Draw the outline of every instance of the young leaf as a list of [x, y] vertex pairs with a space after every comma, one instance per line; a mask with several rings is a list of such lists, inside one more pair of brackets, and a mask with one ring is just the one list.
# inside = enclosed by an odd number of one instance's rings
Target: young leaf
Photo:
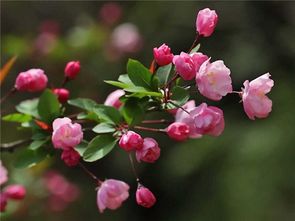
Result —
[[7, 115], [3, 117], [2, 116], [2, 120], [12, 122], [22, 123], [30, 121], [32, 118], [32, 116], [26, 114], [14, 113], [12, 114]]
[[84, 98], [78, 98], [76, 99], [68, 100], [68, 104], [73, 105], [71, 106], [75, 106], [88, 111], [92, 111], [93, 107], [97, 104], [96, 102], [90, 99]]
[[114, 136], [108, 135], [99, 135], [92, 139], [88, 145], [86, 150], [83, 155], [83, 159], [88, 162], [92, 162], [100, 159], [107, 155], [115, 146], [118, 140], [113, 137]]
[[184, 104], [188, 101], [189, 97], [189, 94], [187, 90], [181, 87], [177, 86], [176, 86], [172, 89], [172, 93], [171, 100], [175, 101], [173, 102], [180, 106]]
[[197, 52], [198, 52], [199, 48], [200, 48], [200, 44], [196, 45], [191, 51], [190, 54]]
[[52, 121], [53, 120], [60, 115], [60, 104], [57, 98], [57, 97], [51, 90], [47, 89], [41, 94], [38, 104], [38, 112], [42, 120], [48, 123], [51, 123]]
[[149, 96], [160, 97], [164, 96], [159, 92], [155, 92], [146, 90], [144, 87], [135, 86], [133, 87], [125, 88], [124, 90], [128, 92], [137, 93], [139, 93], [145, 96]]
[[134, 85], [143, 87], [150, 90], [152, 89], [152, 73], [143, 65], [138, 61], [130, 59], [129, 58], [127, 65], [127, 72], [130, 79], [134, 84]]
[[29, 145], [28, 149], [32, 150], [36, 150], [40, 148], [42, 146], [47, 142], [48, 142], [48, 139], [44, 139], [46, 140], [35, 140]]
[[93, 112], [97, 115], [100, 120], [105, 122], [107, 123], [114, 124], [118, 124], [121, 122], [122, 118], [120, 113], [117, 109], [113, 107], [100, 104], [98, 105], [97, 105], [93, 108]]
[[129, 85], [128, 84], [117, 81], [115, 81], [105, 80], [104, 82], [113, 86], [121, 88], [127, 88]]
[[118, 81], [119, 81], [123, 83], [128, 84], [130, 84], [128, 85], [133, 84], [128, 75], [129, 74], [124, 74], [119, 76]]
[[17, 168], [24, 168], [31, 167], [35, 165], [46, 158], [48, 155], [48, 154], [43, 148], [39, 148], [38, 150], [25, 149], [17, 155], [17, 159], [15, 160], [14, 165]]
[[129, 125], [133, 125], [140, 122], [143, 118], [144, 114], [144, 110], [142, 106], [141, 101], [140, 99], [134, 97], [130, 97], [125, 103], [122, 109], [122, 112], [125, 120], [128, 124]]
[[160, 83], [160, 85], [164, 85], [167, 84], [170, 74], [172, 68], [172, 64], [167, 64], [169, 65], [162, 66], [157, 69], [156, 74], [158, 76]]
[[97, 125], [91, 130], [94, 132], [99, 134], [108, 133], [114, 132], [117, 130], [113, 127], [115, 126], [107, 123], [101, 123]]
[[37, 118], [39, 118], [38, 110], [37, 108], [39, 100], [39, 99], [35, 98], [37, 99], [32, 99], [23, 101], [16, 106], [16, 110], [21, 113], [33, 116]]

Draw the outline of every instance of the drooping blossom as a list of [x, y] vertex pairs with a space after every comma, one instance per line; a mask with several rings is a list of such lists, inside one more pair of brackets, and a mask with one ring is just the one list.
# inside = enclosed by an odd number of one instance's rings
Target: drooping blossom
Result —
[[30, 69], [30, 70], [23, 72], [19, 73], [19, 74], [16, 79], [15, 84], [15, 88], [20, 91], [24, 91], [33, 92], [41, 91], [45, 89], [47, 85], [48, 79], [43, 70], [41, 69]]
[[64, 71], [65, 72], [65, 76], [69, 78], [70, 79], [74, 79], [78, 74], [79, 73], [81, 68], [80, 63], [79, 61], [71, 61], [67, 63]]
[[142, 149], [138, 150], [136, 150], [136, 158], [139, 163], [141, 161], [149, 163], [154, 163], [160, 156], [160, 149], [158, 145], [157, 141], [152, 138], [144, 138], [143, 143]]
[[71, 119], [70, 119], [66, 117], [62, 118], [58, 118], [53, 121], [53, 127], [52, 142], [55, 148], [64, 149], [72, 148], [76, 146], [81, 142], [83, 138], [83, 134], [81, 125], [77, 123], [72, 123]]
[[230, 75], [230, 70], [225, 66], [223, 61], [219, 60], [212, 63], [210, 63], [209, 58], [208, 60], [204, 62], [201, 66], [197, 75], [196, 76], [196, 82], [198, 89], [202, 95], [208, 98], [216, 101], [220, 100], [224, 96], [232, 92], [232, 81]]
[[270, 92], [274, 84], [274, 81], [269, 77], [272, 76], [268, 73], [265, 74], [255, 79], [250, 82], [247, 79], [244, 83], [244, 88], [242, 88], [242, 97], [244, 109], [247, 115], [252, 121], [256, 118], [254, 117], [260, 118], [264, 118], [268, 116], [272, 109], [272, 101], [265, 95]]
[[138, 204], [144, 207], [149, 208], [153, 206], [156, 202], [156, 198], [152, 192], [147, 188], [141, 185], [138, 186], [136, 193], [136, 200], [137, 204]]
[[129, 131], [121, 136], [119, 143], [119, 146], [126, 151], [137, 150], [138, 150], [142, 149], [143, 145], [143, 140], [141, 136], [133, 131]]
[[66, 148], [68, 149], [64, 149], [61, 155], [61, 159], [65, 162], [66, 165], [71, 166], [69, 167], [76, 166], [79, 162], [80, 158], [81, 158], [79, 153], [73, 148]]
[[129, 196], [129, 185], [122, 181], [117, 180], [113, 179], [108, 179], [103, 182], [102, 183], [98, 189], [97, 194], [97, 204], [98, 208], [101, 213], [107, 208], [113, 210], [114, 210], [120, 207], [124, 200], [125, 201]]
[[110, 93], [107, 97], [104, 103], [105, 104], [103, 105], [112, 106], [118, 109], [122, 106], [122, 102], [118, 99], [125, 94], [124, 90], [119, 89], [117, 90], [116, 90]]
[[179, 122], [175, 122], [171, 124], [170, 124], [166, 130], [169, 137], [173, 139], [178, 141], [182, 141], [186, 140], [189, 136], [190, 130], [189, 131], [189, 126], [185, 123]]
[[155, 58], [156, 63], [161, 66], [167, 65], [171, 63], [173, 59], [173, 54], [171, 53], [171, 49], [166, 44], [162, 44], [161, 46], [157, 48], [155, 47], [153, 50], [154, 60]]
[[201, 36], [208, 37], [212, 34], [216, 26], [218, 21], [218, 17], [215, 11], [216, 10], [210, 10], [209, 8], [205, 8], [205, 9], [199, 11], [197, 16], [196, 23], [196, 29], [197, 31]]

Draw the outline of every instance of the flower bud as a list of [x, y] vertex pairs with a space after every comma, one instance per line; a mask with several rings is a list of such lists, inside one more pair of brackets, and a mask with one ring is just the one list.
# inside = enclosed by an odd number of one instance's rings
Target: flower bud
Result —
[[171, 124], [170, 124], [167, 129], [167, 133], [169, 137], [175, 140], [180, 141], [186, 140], [189, 136], [190, 131], [189, 130], [189, 126], [187, 124], [180, 122], [175, 122]]
[[129, 131], [121, 136], [119, 143], [119, 146], [126, 151], [136, 150], [140, 150], [141, 149], [143, 145], [143, 141], [142, 137], [138, 134], [132, 131]]
[[104, 103], [104, 105], [111, 106], [112, 106], [118, 109], [121, 107], [122, 103], [119, 99], [119, 98], [125, 94], [124, 90], [119, 89], [117, 90], [116, 90], [109, 94], [106, 99]]
[[210, 10], [209, 8], [205, 8], [205, 9], [199, 11], [197, 17], [196, 22], [196, 26], [197, 32], [201, 35], [205, 37], [209, 37], [213, 32], [216, 26], [218, 19], [218, 17], [215, 11], [216, 10]]
[[36, 92], [39, 91], [43, 90], [46, 88], [48, 80], [47, 77], [42, 69], [31, 69], [27, 71], [19, 73], [19, 74], [16, 79], [15, 86], [16, 89], [20, 91]]
[[172, 55], [171, 50], [166, 44], [162, 44], [159, 48], [154, 48], [153, 50], [154, 58], [158, 65], [163, 66], [171, 63], [173, 59], [173, 53]]
[[7, 204], [7, 197], [5, 193], [1, 192], [0, 193], [0, 212], [5, 212]]
[[69, 62], [68, 62], [65, 68], [64, 73], [65, 71], [65, 76], [69, 78], [70, 79], [74, 79], [76, 76], [80, 71], [80, 62], [78, 61], [71, 61]]
[[81, 125], [77, 123], [72, 123], [71, 119], [70, 119], [66, 117], [62, 118], [58, 118], [53, 121], [53, 125], [52, 142], [54, 147], [57, 148], [62, 149], [66, 149], [71, 148], [76, 146], [81, 142], [83, 138], [83, 134]]
[[80, 154], [73, 148], [67, 148], [69, 149], [64, 149], [61, 155], [61, 158], [65, 163], [67, 165], [70, 167], [75, 166], [79, 163], [80, 158]]
[[274, 84], [274, 81], [269, 77], [272, 76], [268, 73], [265, 74], [255, 79], [250, 82], [248, 80], [244, 82], [244, 87], [246, 88], [242, 88], [242, 97], [244, 109], [247, 115], [252, 121], [256, 118], [254, 117], [260, 118], [264, 118], [268, 116], [272, 109], [272, 101], [265, 95], [270, 92]]
[[120, 207], [124, 200], [125, 201], [129, 196], [129, 185], [122, 181], [111, 179], [110, 179], [103, 181], [97, 192], [97, 204], [98, 208], [101, 213], [107, 208], [114, 210]]
[[57, 89], [53, 89], [53, 93], [56, 94], [60, 103], [64, 103], [67, 102], [68, 98], [69, 100], [69, 94], [70, 96], [69, 90], [68, 90], [64, 88], [55, 88]]
[[160, 149], [158, 145], [157, 141], [152, 138], [144, 138], [143, 143], [142, 149], [138, 150], [136, 150], [136, 158], [138, 162], [143, 161], [149, 163], [154, 163], [160, 156]]
[[16, 200], [20, 200], [24, 198], [26, 194], [26, 190], [24, 186], [17, 184], [12, 184], [14, 185], [10, 185], [5, 188], [4, 192], [7, 197], [7, 198]]
[[144, 207], [149, 208], [153, 206], [156, 202], [156, 199], [154, 195], [148, 188], [141, 186], [139, 186], [136, 192], [136, 198], [137, 204], [138, 204]]

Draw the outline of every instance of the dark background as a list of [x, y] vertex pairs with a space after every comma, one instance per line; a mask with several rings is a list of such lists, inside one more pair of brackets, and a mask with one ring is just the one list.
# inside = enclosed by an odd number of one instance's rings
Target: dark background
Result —
[[[68, 169], [58, 157], [49, 160], [29, 170], [14, 170], [11, 162], [16, 154], [2, 154], [1, 159], [9, 169], [11, 182], [22, 182], [28, 189], [28, 196], [24, 201], [10, 205], [7, 213], [3, 216], [3, 220], [20, 220], [24, 221], [45, 220], [151, 220], [222, 221], [295, 220], [295, 174], [294, 103], [295, 7], [294, 2], [177, 2], [118, 2], [123, 12], [121, 19], [112, 25], [105, 25], [99, 15], [99, 11], [104, 2], [10, 1], [1, 1], [1, 61], [2, 65], [12, 56], [18, 53], [18, 59], [1, 89], [2, 95], [6, 93], [13, 84], [16, 76], [19, 72], [35, 67], [43, 68], [49, 77], [51, 85], [58, 86], [62, 82], [64, 64], [70, 60], [81, 60], [82, 72], [76, 80], [68, 84], [72, 97], [89, 97], [101, 102], [113, 88], [103, 83], [105, 79], [114, 79], [125, 71], [125, 65], [128, 57], [138, 59], [148, 67], [152, 59], [152, 48], [166, 42], [176, 54], [189, 48], [195, 37], [195, 20], [198, 10], [208, 7], [216, 10], [219, 16], [219, 22], [213, 35], [201, 41], [201, 51], [216, 60], [222, 59], [230, 69], [235, 90], [239, 90], [244, 80], [251, 80], [269, 71], [276, 84], [269, 96], [273, 101], [273, 111], [267, 119], [252, 121], [247, 118], [237, 95], [228, 95], [219, 103], [206, 101], [224, 109], [226, 125], [224, 133], [218, 138], [206, 137], [181, 143], [172, 142], [166, 136], [156, 136], [162, 150], [160, 159], [154, 164], [141, 164], [136, 166], [145, 185], [151, 189], [157, 197], [157, 203], [152, 209], [145, 209], [137, 206], [134, 199], [135, 183], [126, 154], [118, 149], [100, 161], [88, 165], [99, 177], [120, 179], [125, 181], [131, 185], [130, 197], [120, 209], [99, 214], [96, 205], [95, 184], [78, 168]], [[46, 198], [39, 182], [41, 175], [50, 168], [56, 168], [72, 182], [80, 187], [81, 197], [62, 212], [52, 212], [46, 206]], [[117, 57], [108, 53], [112, 30], [126, 21], [136, 25], [142, 37], [142, 47], [135, 53], [125, 53]], [[54, 46], [48, 53], [40, 53], [33, 44], [40, 35], [40, 25], [47, 20], [55, 21], [59, 26], [59, 32], [55, 35]], [[1, 122], [1, 142], [8, 142], [26, 137], [30, 133], [16, 129], [16, 124]], [[18, 94], [4, 104], [1, 108], [5, 112], [13, 112], [15, 104], [25, 98], [35, 97], [31, 94]], [[199, 103], [206, 99], [198, 96], [196, 102]], [[147, 132], [145, 135], [155, 136]]]

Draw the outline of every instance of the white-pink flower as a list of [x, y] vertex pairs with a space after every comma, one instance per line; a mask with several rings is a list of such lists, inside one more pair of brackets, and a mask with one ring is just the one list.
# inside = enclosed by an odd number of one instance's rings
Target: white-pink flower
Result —
[[53, 121], [53, 127], [52, 142], [55, 148], [64, 149], [72, 148], [76, 146], [81, 142], [83, 138], [83, 134], [81, 125], [77, 123], [72, 123], [71, 119], [70, 119], [66, 117], [62, 118], [58, 118]]
[[216, 61], [212, 63], [210, 63], [209, 58], [208, 60], [204, 62], [201, 66], [197, 75], [196, 76], [196, 82], [198, 89], [202, 95], [210, 99], [217, 101], [227, 94], [232, 92], [232, 81], [230, 75], [230, 70], [225, 66], [223, 61], [221, 60]]
[[99, 188], [97, 192], [97, 204], [98, 208], [101, 213], [107, 208], [113, 210], [114, 210], [120, 207], [123, 201], [125, 201], [129, 196], [129, 185], [122, 181], [117, 180], [113, 179], [108, 179], [103, 182]]
[[8, 178], [8, 173], [6, 168], [2, 165], [2, 161], [0, 159], [0, 185], [5, 184], [3, 183], [7, 182]]
[[254, 121], [255, 117], [260, 118], [264, 118], [268, 116], [272, 109], [272, 101], [265, 95], [270, 92], [272, 87], [274, 86], [274, 81], [269, 77], [272, 76], [268, 73], [265, 74], [255, 79], [250, 82], [247, 79], [244, 83], [244, 88], [242, 88], [242, 97], [244, 109], [248, 117]]
[[124, 90], [119, 89], [117, 90], [116, 90], [110, 93], [107, 97], [104, 103], [104, 105], [111, 106], [112, 106], [118, 109], [121, 107], [122, 103], [119, 99], [119, 98], [125, 94]]

